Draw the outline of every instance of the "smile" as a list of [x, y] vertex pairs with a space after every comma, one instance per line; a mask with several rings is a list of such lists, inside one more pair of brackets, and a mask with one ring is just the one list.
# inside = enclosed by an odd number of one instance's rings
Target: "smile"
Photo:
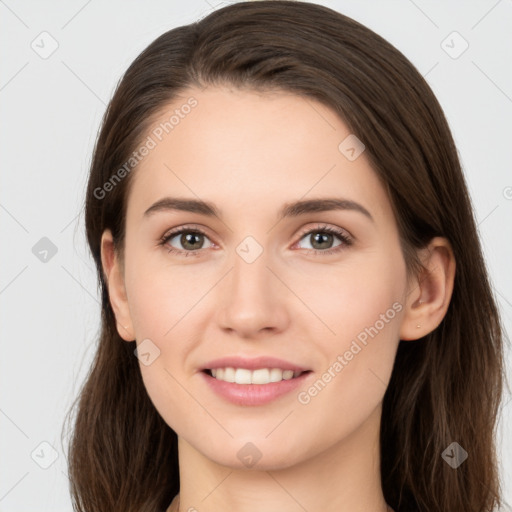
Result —
[[207, 370], [211, 376], [219, 380], [231, 383], [244, 384], [254, 384], [261, 385], [288, 380], [299, 377], [304, 372], [302, 371], [284, 370], [279, 368], [262, 368], [253, 370], [242, 368], [225, 367], [209, 370]]
[[[233, 404], [241, 406], [253, 406], [264, 405], [292, 392], [302, 385], [313, 373], [312, 371], [296, 372], [289, 370], [284, 371], [278, 368], [262, 368], [251, 371], [247, 369], [227, 367], [214, 370], [216, 374], [215, 378], [210, 370], [205, 370], [199, 373], [205, 381], [209, 388], [219, 397]], [[234, 374], [235, 382], [225, 381], [225, 370], [230, 380]]]

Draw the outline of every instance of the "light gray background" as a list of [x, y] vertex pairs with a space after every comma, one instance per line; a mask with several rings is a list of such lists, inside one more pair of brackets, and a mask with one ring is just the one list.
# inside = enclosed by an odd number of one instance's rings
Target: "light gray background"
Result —
[[[93, 356], [99, 321], [99, 306], [95, 272], [84, 241], [82, 205], [90, 157], [102, 114], [119, 78], [135, 57], [160, 34], [174, 27], [194, 21], [224, 3], [212, 0], [166, 1], [28, 1], [0, 0], [0, 105], [2, 118], [1, 149], [0, 225], [2, 232], [0, 276], [1, 351], [0, 366], [0, 407], [0, 511], [71, 511], [64, 451], [60, 441], [61, 425]], [[428, 80], [447, 115], [464, 166], [489, 267], [507, 332], [511, 332], [512, 304], [511, 240], [512, 186], [511, 160], [512, 68], [512, 0], [452, 1], [401, 0], [381, 1], [334, 0], [318, 2], [357, 19], [399, 48]], [[499, 449], [506, 502], [512, 503], [512, 402], [507, 390], [500, 425]], [[58, 252], [43, 262], [31, 250], [44, 236], [51, 240]], [[47, 59], [39, 55], [50, 50], [53, 38], [59, 46]], [[466, 40], [470, 47], [460, 56]]]

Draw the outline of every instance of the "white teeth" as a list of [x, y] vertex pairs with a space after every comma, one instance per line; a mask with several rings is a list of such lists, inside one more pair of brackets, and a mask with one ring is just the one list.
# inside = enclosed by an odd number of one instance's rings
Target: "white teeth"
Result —
[[238, 384], [251, 384], [251, 375], [253, 373], [249, 370], [240, 368], [235, 370], [235, 382]]
[[282, 380], [283, 376], [283, 372], [282, 370], [277, 368], [274, 368], [270, 370], [270, 376], [269, 374], [270, 382], [278, 382]]
[[299, 371], [295, 372], [292, 370], [284, 370], [277, 368], [268, 369], [268, 368], [257, 369], [252, 371], [248, 369], [240, 368], [228, 367], [224, 368], [211, 369], [212, 376], [218, 380], [222, 380], [228, 382], [240, 384], [267, 384], [273, 382], [278, 382], [282, 380], [288, 380], [298, 376], [303, 372]]
[[[270, 382], [270, 371], [267, 369], [259, 369], [252, 371], [251, 382], [253, 384], [265, 384]], [[236, 370], [238, 371], [236, 372], [240, 371], [242, 370]], [[247, 371], [249, 370], [245, 370], [243, 371]]]
[[235, 382], [235, 372], [234, 368], [228, 367], [229, 368], [225, 368], [224, 371], [223, 380], [227, 381], [228, 382]]

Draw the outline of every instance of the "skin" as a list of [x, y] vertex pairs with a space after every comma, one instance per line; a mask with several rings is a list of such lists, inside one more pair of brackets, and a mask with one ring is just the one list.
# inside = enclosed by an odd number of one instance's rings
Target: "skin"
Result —
[[[380, 481], [379, 434], [382, 401], [392, 370], [399, 339], [418, 339], [438, 326], [446, 312], [452, 292], [455, 264], [449, 242], [437, 237], [419, 254], [426, 268], [420, 275], [408, 276], [389, 199], [364, 153], [350, 162], [337, 147], [351, 132], [335, 113], [320, 103], [284, 92], [263, 93], [219, 87], [186, 90], [155, 118], [155, 126], [166, 119], [192, 95], [199, 103], [137, 166], [128, 202], [124, 262], [114, 250], [109, 230], [102, 237], [103, 266], [120, 336], [127, 341], [150, 339], [161, 353], [150, 365], [139, 364], [148, 395], [165, 421], [178, 435], [180, 478], [180, 510], [239, 511], [270, 511], [387, 512]], [[204, 382], [199, 371], [208, 360], [227, 355], [255, 356], [271, 354], [313, 370], [301, 390], [308, 389], [347, 350], [356, 336], [379, 319], [396, 302], [402, 308], [308, 404], [300, 404], [295, 391], [263, 406], [236, 406], [215, 395]], [[278, 221], [278, 212], [285, 202], [322, 197], [342, 197], [363, 205], [374, 219], [352, 210], [311, 213]], [[168, 195], [214, 202], [222, 212], [222, 218], [177, 211], [161, 211], [144, 217], [149, 206]], [[157, 241], [172, 228], [192, 224], [204, 229], [208, 237], [192, 240], [198, 256], [175, 255]], [[331, 255], [322, 254], [323, 248], [305, 231], [317, 229], [319, 223], [347, 231], [354, 243]], [[250, 234], [264, 251], [253, 263], [247, 263], [235, 249]], [[248, 469], [236, 454], [249, 441], [263, 454], [256, 465]], [[166, 244], [187, 251], [179, 235]], [[334, 235], [330, 247], [339, 246], [340, 240]]]

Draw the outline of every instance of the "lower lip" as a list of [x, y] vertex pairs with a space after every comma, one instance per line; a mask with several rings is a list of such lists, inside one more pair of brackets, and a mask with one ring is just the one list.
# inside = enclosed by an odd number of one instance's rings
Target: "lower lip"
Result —
[[299, 377], [266, 384], [243, 384], [231, 383], [217, 379], [204, 372], [200, 372], [212, 390], [222, 397], [237, 405], [251, 406], [264, 405], [276, 399], [281, 396], [291, 392], [301, 386], [304, 382], [313, 372], [302, 373]]

